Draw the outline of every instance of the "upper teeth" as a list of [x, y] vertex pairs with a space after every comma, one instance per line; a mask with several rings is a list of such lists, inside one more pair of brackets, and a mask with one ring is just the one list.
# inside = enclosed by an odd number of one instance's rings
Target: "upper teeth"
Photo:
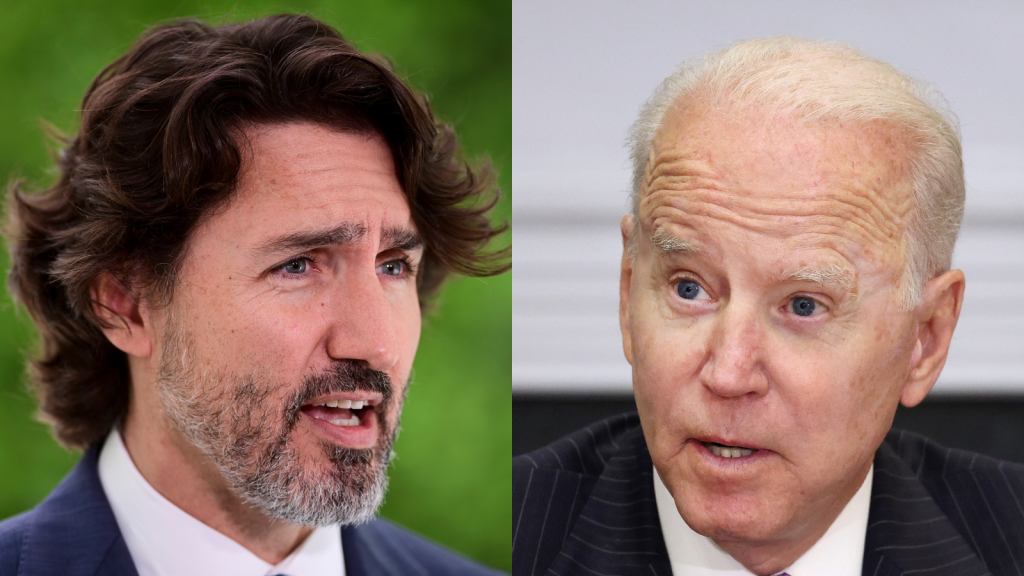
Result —
[[358, 410], [370, 404], [369, 400], [360, 401], [346, 400], [331, 400], [314, 404], [314, 406], [322, 406], [336, 408], [340, 408]]
[[728, 458], [736, 458], [753, 454], [756, 450], [737, 447], [726, 447], [711, 443], [704, 443], [705, 446], [716, 456]]

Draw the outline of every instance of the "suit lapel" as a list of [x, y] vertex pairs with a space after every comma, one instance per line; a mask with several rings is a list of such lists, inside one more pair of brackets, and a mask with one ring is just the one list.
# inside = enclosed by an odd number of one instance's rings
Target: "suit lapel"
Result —
[[576, 574], [632, 575], [637, 574], [671, 576], [671, 570], [661, 528], [655, 500], [651, 461], [640, 427], [620, 438], [615, 450], [601, 456], [605, 468], [597, 478], [574, 523], [569, 527], [561, 549], [546, 573], [565, 576]]
[[864, 576], [894, 576], [912, 573], [926, 572], [931, 576], [979, 576], [990, 575], [989, 571], [934, 500], [909, 465], [900, 458], [888, 443], [883, 443], [876, 454], [871, 505], [869, 515], [863, 570]]
[[20, 576], [138, 576], [98, 477], [97, 464], [100, 444], [96, 444], [87, 451], [72, 471], [44, 501], [33, 512], [33, 520], [26, 532], [22, 553]]
[[344, 559], [346, 576], [370, 576], [374, 574], [390, 574], [372, 554], [367, 553], [368, 547], [361, 534], [354, 527], [343, 526], [341, 530], [343, 555]]
[[381, 530], [378, 521], [374, 520], [358, 526], [343, 526], [341, 530], [343, 552], [346, 576], [426, 576], [426, 572], [422, 566], [417, 564], [409, 556], [412, 552], [402, 549], [402, 542], [396, 542]]

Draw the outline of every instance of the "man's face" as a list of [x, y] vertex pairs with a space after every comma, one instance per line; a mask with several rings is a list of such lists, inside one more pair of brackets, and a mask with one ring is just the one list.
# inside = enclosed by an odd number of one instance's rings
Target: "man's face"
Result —
[[910, 313], [900, 311], [898, 286], [903, 266], [902, 240], [911, 204], [903, 166], [904, 147], [897, 135], [883, 126], [809, 126], [786, 120], [767, 120], [754, 113], [743, 115], [673, 111], [664, 123], [650, 160], [637, 223], [624, 219], [624, 232], [641, 225], [635, 259], [624, 258], [622, 285], [622, 324], [626, 353], [632, 365], [637, 406], [652, 459], [688, 525], [730, 550], [730, 544], [795, 541], [820, 536], [864, 480], [875, 451], [888, 430], [911, 366], [916, 327]]
[[225, 208], [216, 211], [192, 234], [172, 303], [155, 324], [164, 326], [158, 387], [164, 405], [182, 440], [199, 448], [238, 495], [276, 517], [303, 524], [351, 523], [372, 515], [384, 494], [386, 469], [419, 336], [420, 316], [414, 272], [423, 252], [387, 146], [379, 137], [336, 132], [320, 126], [299, 123], [247, 129], [251, 150], [242, 145], [244, 160], [238, 191]]

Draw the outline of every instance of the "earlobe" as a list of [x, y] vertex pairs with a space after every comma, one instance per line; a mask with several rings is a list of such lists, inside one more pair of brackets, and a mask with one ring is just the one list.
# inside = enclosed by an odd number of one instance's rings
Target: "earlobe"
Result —
[[951, 270], [929, 281], [922, 290], [922, 300], [917, 309], [917, 321], [916, 336], [907, 380], [900, 399], [902, 404], [911, 408], [921, 402], [934, 385], [945, 363], [953, 333], [962, 307], [965, 284], [965, 278], [961, 270]]
[[109, 273], [104, 273], [93, 281], [91, 292], [93, 311], [102, 324], [101, 329], [107, 338], [113, 345], [127, 354], [142, 357], [149, 357], [153, 352], [152, 324], [149, 318], [149, 310], [145, 305], [138, 302], [136, 297]]
[[630, 247], [633, 230], [635, 224], [633, 216], [627, 215], [622, 218], [620, 226], [622, 235], [623, 249], [620, 276], [620, 302], [619, 311], [620, 329], [622, 334], [624, 355], [629, 363], [633, 364], [632, 351], [629, 301], [631, 288], [633, 257]]

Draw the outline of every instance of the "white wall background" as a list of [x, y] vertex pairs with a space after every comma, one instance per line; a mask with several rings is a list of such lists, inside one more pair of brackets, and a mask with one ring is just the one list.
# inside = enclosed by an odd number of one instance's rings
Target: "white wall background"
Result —
[[617, 287], [620, 244], [617, 222], [625, 210], [629, 173], [624, 137], [640, 105], [678, 63], [744, 39], [785, 34], [846, 42], [938, 87], [962, 123], [968, 193], [966, 219], [953, 264], [965, 271], [968, 281], [963, 313], [936, 394], [997, 393], [1024, 394], [1024, 1], [801, 1], [797, 0], [597, 1], [514, 0], [513, 9], [513, 219], [515, 279], [513, 289], [513, 393], [629, 392], [630, 370], [622, 355], [617, 320]]

